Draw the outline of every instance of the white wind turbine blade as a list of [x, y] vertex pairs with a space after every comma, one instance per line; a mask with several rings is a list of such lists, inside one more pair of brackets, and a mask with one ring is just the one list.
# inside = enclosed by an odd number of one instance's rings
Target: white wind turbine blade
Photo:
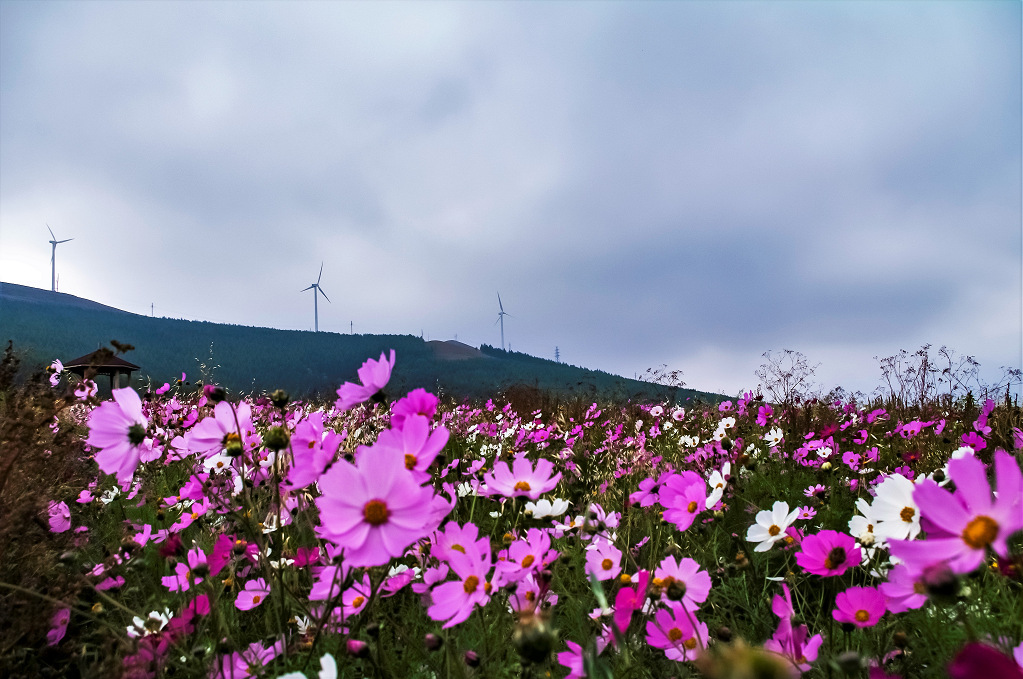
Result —
[[317, 289], [320, 294], [322, 294], [327, 301], [330, 302], [329, 297], [328, 298], [325, 292], [324, 293], [321, 287], [317, 285]]

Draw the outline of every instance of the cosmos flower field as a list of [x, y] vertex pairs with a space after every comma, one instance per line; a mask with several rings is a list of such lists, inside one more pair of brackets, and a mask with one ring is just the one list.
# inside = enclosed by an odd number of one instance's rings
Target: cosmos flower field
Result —
[[565, 404], [553, 411], [519, 412], [505, 402], [445, 403], [422, 389], [391, 395], [387, 386], [395, 355], [370, 359], [330, 402], [291, 401], [283, 392], [237, 399], [211, 384], [197, 389], [179, 381], [145, 393], [120, 388], [103, 402], [85, 382], [50, 425], [82, 457], [90, 473], [79, 485], [42, 500], [42, 518], [70, 586], [43, 592], [7, 583], [46, 623], [38, 637], [26, 636], [4, 651], [11, 677], [31, 666], [41, 676], [205, 677], [722, 677], [1023, 677], [1023, 409], [1003, 401], [915, 407], [816, 401], [782, 406], [753, 393], [716, 404]]

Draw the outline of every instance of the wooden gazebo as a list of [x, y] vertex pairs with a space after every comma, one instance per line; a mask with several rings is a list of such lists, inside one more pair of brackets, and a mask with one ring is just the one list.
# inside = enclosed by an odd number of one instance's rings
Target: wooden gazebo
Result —
[[140, 369], [140, 367], [116, 356], [109, 349], [103, 348], [91, 353], [64, 363], [64, 369], [84, 379], [86, 371], [91, 368], [95, 371], [94, 375], [104, 375], [109, 377], [111, 389], [120, 388], [120, 375], [127, 375], [127, 383], [130, 383], [131, 373]]

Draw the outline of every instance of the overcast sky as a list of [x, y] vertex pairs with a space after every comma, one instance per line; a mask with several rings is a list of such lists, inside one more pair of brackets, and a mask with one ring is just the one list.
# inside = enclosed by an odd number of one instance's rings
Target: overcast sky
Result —
[[754, 372], [766, 350], [797, 349], [817, 364], [820, 384], [871, 391], [881, 377], [874, 358], [928, 343], [975, 355], [993, 380], [1002, 365], [1023, 365], [1023, 233], [1021, 209], [1021, 12], [1020, 2], [295, 2], [0, 2], [0, 281], [50, 287], [49, 223], [58, 239], [59, 290], [141, 313], [277, 328], [313, 329], [312, 284], [323, 262], [320, 330], [393, 333], [501, 345], [497, 294], [504, 301], [506, 341], [514, 350], [602, 370], [630, 376], [664, 364], [683, 371], [688, 387], [732, 393], [757, 384]]

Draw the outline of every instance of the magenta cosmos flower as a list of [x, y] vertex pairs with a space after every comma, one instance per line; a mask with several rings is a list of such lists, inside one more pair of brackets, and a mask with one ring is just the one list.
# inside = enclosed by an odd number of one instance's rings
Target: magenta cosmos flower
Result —
[[849, 568], [860, 564], [862, 560], [862, 553], [856, 545], [855, 540], [852, 536], [832, 530], [824, 530], [814, 535], [807, 536], [802, 542], [802, 551], [796, 555], [796, 560], [799, 565], [810, 573], [822, 576], [837, 576], [846, 572]]
[[701, 476], [691, 471], [686, 471], [681, 474], [674, 474], [667, 479], [659, 494], [660, 503], [665, 507], [663, 518], [667, 521], [675, 524], [679, 531], [685, 531], [690, 527], [698, 514], [705, 510], [707, 501], [706, 482]]
[[852, 587], [836, 595], [836, 607], [832, 613], [834, 619], [839, 622], [851, 623], [858, 627], [862, 628], [874, 626], [886, 612], [885, 596], [877, 589], [872, 587]]
[[235, 604], [238, 609], [246, 611], [254, 608], [260, 605], [268, 596], [270, 592], [270, 588], [262, 577], [256, 579], [247, 581], [243, 590], [238, 595]]
[[392, 557], [401, 556], [409, 545], [427, 534], [432, 515], [428, 510], [434, 498], [431, 488], [419, 486], [406, 466], [404, 456], [399, 450], [385, 448], [372, 448], [363, 452], [355, 465], [343, 460], [338, 461], [318, 480], [322, 495], [316, 501], [320, 514], [321, 525], [318, 531], [322, 537], [345, 549], [345, 560], [349, 566], [374, 566], [386, 564]]
[[552, 477], [553, 465], [548, 459], [539, 459], [536, 464], [535, 469], [525, 457], [517, 457], [510, 469], [507, 462], [499, 462], [494, 465], [493, 473], [485, 473], [484, 478], [489, 494], [510, 497], [526, 496], [533, 500], [537, 500], [541, 494], [552, 490], [556, 487], [562, 476], [560, 471]]
[[102, 450], [94, 456], [100, 469], [109, 474], [115, 474], [122, 485], [131, 480], [140, 460], [139, 446], [145, 441], [148, 421], [143, 415], [141, 399], [132, 388], [112, 389], [113, 401], [104, 402], [90, 414], [88, 423], [89, 431], [88, 444]]
[[358, 370], [358, 374], [361, 384], [346, 382], [337, 390], [338, 398], [335, 405], [338, 411], [344, 411], [371, 398], [375, 394], [386, 386], [389, 381], [395, 361], [395, 353], [392, 348], [389, 358], [385, 358], [385, 353], [381, 353], [379, 360], [368, 359]]
[[676, 604], [668, 609], [661, 609], [656, 612], [652, 621], [646, 623], [647, 643], [652, 646], [663, 650], [668, 658], [679, 662], [694, 659], [698, 655], [707, 639], [707, 626], [697, 621], [691, 612], [686, 611], [682, 605]]
[[1008, 556], [1007, 537], [1023, 527], [1023, 474], [1012, 455], [997, 449], [995, 459], [997, 499], [993, 501], [985, 464], [971, 454], [948, 462], [949, 476], [956, 486], [956, 493], [951, 493], [930, 479], [920, 482], [912, 495], [922, 515], [930, 524], [927, 540], [905, 541], [891, 540], [889, 544], [893, 555], [905, 561], [915, 573], [932, 564], [945, 560], [956, 573], [966, 573], [975, 569], [983, 560], [988, 546], [1002, 556]]

